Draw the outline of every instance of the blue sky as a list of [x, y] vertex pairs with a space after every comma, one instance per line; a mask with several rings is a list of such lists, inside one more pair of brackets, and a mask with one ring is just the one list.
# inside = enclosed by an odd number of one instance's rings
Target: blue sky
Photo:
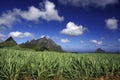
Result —
[[11, 1], [5, 0], [1, 0], [0, 5], [0, 41], [4, 41], [6, 39], [10, 36], [12, 36], [17, 42], [19, 44], [28, 40], [37, 39], [46, 36], [50, 38], [56, 42], [57, 44], [61, 45], [64, 50], [69, 51], [80, 51], [80, 52], [84, 51], [88, 52], [89, 51], [94, 51], [98, 48], [101, 48], [107, 51], [116, 51], [120, 50], [120, 4], [119, 0], [68, 0], [9, 0]]

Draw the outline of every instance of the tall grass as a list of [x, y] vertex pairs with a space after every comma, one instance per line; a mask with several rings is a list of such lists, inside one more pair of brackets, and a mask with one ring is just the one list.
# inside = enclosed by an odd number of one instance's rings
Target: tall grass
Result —
[[38, 52], [25, 50], [21, 51], [22, 50], [6, 49], [0, 49], [0, 80], [22, 80], [26, 78], [24, 77], [30, 77], [31, 79], [32, 80], [86, 80], [84, 79], [88, 80], [89, 78], [112, 74], [119, 74], [120, 68], [120, 55], [116, 54], [72, 54], [68, 53], [50, 52], [46, 51], [42, 52]]

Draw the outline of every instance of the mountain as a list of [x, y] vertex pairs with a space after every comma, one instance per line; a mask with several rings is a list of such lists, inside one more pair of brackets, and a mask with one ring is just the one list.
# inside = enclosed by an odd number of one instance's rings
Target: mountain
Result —
[[24, 48], [28, 48], [33, 49], [38, 51], [42, 51], [46, 50], [51, 51], [63, 51], [61, 47], [62, 46], [57, 45], [54, 41], [45, 37], [35, 40], [28, 41], [20, 45], [20, 46]]
[[0, 43], [0, 47], [12, 47], [17, 45], [16, 41], [10, 36], [9, 38], [4, 41], [5, 42]]
[[9, 38], [4, 41], [7, 42], [11, 41], [17, 44], [15, 40], [10, 36]]
[[105, 53], [105, 51], [103, 49], [99, 48], [96, 50], [96, 53]]

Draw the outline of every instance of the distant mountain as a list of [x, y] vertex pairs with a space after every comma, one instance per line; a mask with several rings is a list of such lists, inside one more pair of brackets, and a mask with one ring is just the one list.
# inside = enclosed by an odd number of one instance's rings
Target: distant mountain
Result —
[[17, 45], [16, 41], [10, 36], [9, 38], [4, 41], [5, 42], [0, 43], [0, 47], [12, 47]]
[[9, 37], [9, 38], [4, 41], [7, 42], [11, 41], [17, 44], [15, 40], [14, 40], [12, 36]]
[[21, 47], [26, 48], [34, 49], [38, 51], [42, 51], [46, 50], [51, 51], [63, 51], [61, 47], [62, 46], [57, 45], [54, 41], [45, 37], [35, 40], [28, 41], [20, 45]]
[[99, 53], [105, 53], [105, 51], [103, 49], [99, 48], [94, 52]]

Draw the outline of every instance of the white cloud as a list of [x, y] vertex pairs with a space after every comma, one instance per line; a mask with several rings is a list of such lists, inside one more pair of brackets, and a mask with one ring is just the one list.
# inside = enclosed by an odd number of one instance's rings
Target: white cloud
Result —
[[99, 7], [106, 7], [107, 5], [111, 5], [115, 4], [119, 2], [119, 0], [59, 0], [60, 3], [64, 5], [70, 5], [78, 7], [84, 7], [88, 6]]
[[40, 13], [41, 11], [37, 8], [33, 6], [29, 7], [29, 10], [27, 11], [20, 11], [20, 14], [19, 15], [23, 18], [27, 20], [36, 21], [39, 19], [41, 14]]
[[0, 42], [5, 40], [5, 35], [0, 33]]
[[46, 11], [44, 13], [43, 19], [50, 21], [51, 20], [63, 21], [64, 17], [62, 16], [61, 18], [58, 14], [58, 12], [55, 8], [55, 5], [51, 2], [50, 1], [46, 1], [45, 4], [45, 9]]
[[77, 25], [73, 22], [68, 22], [65, 29], [62, 30], [61, 33], [67, 35], [74, 36], [78, 36], [83, 34], [86, 29], [87, 31], [87, 28], [86, 28], [81, 25], [77, 26], [79, 25]]
[[96, 45], [100, 45], [104, 42], [95, 40], [90, 40], [90, 42], [96, 44]]
[[19, 10], [15, 9], [12, 10], [14, 11], [10, 11], [10, 10], [6, 12], [8, 13], [3, 13], [1, 17], [0, 15], [0, 26], [11, 27], [12, 27], [12, 26], [15, 22], [19, 22], [20, 20], [21, 19], [17, 18], [18, 13], [19, 15]]
[[64, 17], [59, 16], [58, 14], [58, 10], [55, 9], [55, 4], [51, 2], [46, 0], [44, 3], [45, 5], [43, 10], [42, 8], [42, 10], [33, 6], [29, 7], [29, 10], [27, 11], [21, 11], [20, 16], [21, 14], [21, 17], [27, 20], [33, 21], [37, 21], [41, 18], [48, 21], [54, 20], [59, 21], [63, 21]]
[[44, 8], [43, 9], [37, 8], [33, 6], [29, 7], [28, 10], [21, 10], [16, 8], [12, 10], [8, 10], [7, 12], [2, 14], [0, 17], [0, 26], [8, 27], [12, 27], [16, 22], [21, 22], [21, 18], [22, 18], [29, 21], [38, 21], [39, 19], [43, 19], [49, 21], [53, 20], [56, 21], [63, 21], [64, 17], [63, 16], [59, 16], [58, 11], [59, 10], [55, 9], [55, 4], [47, 0], [44, 2]]
[[106, 27], [111, 30], [115, 30], [118, 29], [118, 20], [117, 19], [113, 17], [114, 18], [110, 18], [105, 20], [106, 24]]
[[15, 38], [23, 38], [27, 37], [34, 38], [34, 35], [29, 32], [24, 32], [24, 33], [17, 31], [15, 32], [11, 32], [10, 31], [9, 36], [11, 36]]
[[61, 42], [64, 43], [69, 43], [71, 41], [67, 39], [61, 39]]

